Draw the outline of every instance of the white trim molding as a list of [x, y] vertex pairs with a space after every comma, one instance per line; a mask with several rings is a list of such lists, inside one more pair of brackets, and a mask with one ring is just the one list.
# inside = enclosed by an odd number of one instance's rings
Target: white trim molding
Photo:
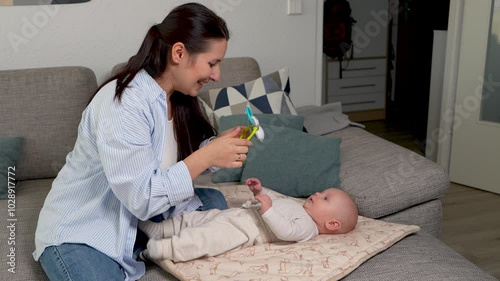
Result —
[[440, 124], [441, 134], [438, 140], [437, 162], [448, 174], [451, 154], [451, 146], [453, 131], [453, 121], [455, 110], [456, 92], [457, 88], [459, 60], [464, 6], [464, 0], [451, 0], [448, 25], [447, 40], [443, 89]]

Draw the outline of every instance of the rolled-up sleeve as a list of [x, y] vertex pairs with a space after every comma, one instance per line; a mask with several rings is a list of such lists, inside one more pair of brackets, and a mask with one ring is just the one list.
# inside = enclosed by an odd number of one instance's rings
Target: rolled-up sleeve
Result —
[[[181, 161], [167, 169], [158, 169], [157, 172], [161, 175], [158, 177], [152, 177], [152, 182], [151, 197], [161, 197], [166, 196], [169, 200], [170, 205], [176, 205], [184, 201], [189, 198], [194, 196], [194, 191], [189, 171], [183, 161]], [[178, 188], [178, 186], [185, 187], [183, 188]]]
[[[211, 141], [217, 137], [215, 136], [213, 136], [203, 141], [199, 146], [199, 148], [201, 148], [208, 144]], [[205, 171], [208, 172], [206, 171], [212, 172], [216, 172], [220, 170], [220, 168], [216, 167], [210, 167]]]

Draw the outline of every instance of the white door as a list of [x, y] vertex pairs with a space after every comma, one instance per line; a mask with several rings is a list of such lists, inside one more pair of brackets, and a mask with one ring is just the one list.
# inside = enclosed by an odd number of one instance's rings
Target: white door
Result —
[[500, 0], [463, 0], [463, 9], [462, 28], [457, 77], [455, 109], [453, 121], [450, 166], [450, 180], [454, 182], [500, 194]]

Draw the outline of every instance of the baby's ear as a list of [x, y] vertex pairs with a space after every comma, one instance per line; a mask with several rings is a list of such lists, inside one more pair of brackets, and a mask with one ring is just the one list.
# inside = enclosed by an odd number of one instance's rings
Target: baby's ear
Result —
[[330, 231], [335, 231], [340, 229], [341, 228], [341, 224], [340, 221], [336, 220], [330, 220], [325, 223], [325, 228], [329, 230]]

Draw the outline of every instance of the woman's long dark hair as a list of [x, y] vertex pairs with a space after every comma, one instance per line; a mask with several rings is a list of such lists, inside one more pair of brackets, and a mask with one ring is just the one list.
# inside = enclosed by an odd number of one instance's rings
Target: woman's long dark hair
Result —
[[[137, 54], [131, 57], [128, 62], [121, 71], [103, 83], [96, 93], [106, 84], [116, 79], [115, 98], [120, 102], [123, 92], [141, 69], [145, 69], [151, 77], [157, 78], [166, 70], [169, 52], [175, 43], [180, 42], [184, 44], [189, 54], [194, 55], [208, 51], [210, 39], [222, 39], [229, 40], [229, 33], [225, 21], [203, 5], [196, 3], [187, 3], [177, 7], [170, 12], [161, 24], [154, 25], [148, 31]], [[197, 149], [203, 140], [215, 135], [215, 130], [205, 118], [200, 107], [197, 97], [192, 97], [176, 91], [170, 97], [174, 122], [174, 130], [178, 148], [178, 162], [184, 159]]]

